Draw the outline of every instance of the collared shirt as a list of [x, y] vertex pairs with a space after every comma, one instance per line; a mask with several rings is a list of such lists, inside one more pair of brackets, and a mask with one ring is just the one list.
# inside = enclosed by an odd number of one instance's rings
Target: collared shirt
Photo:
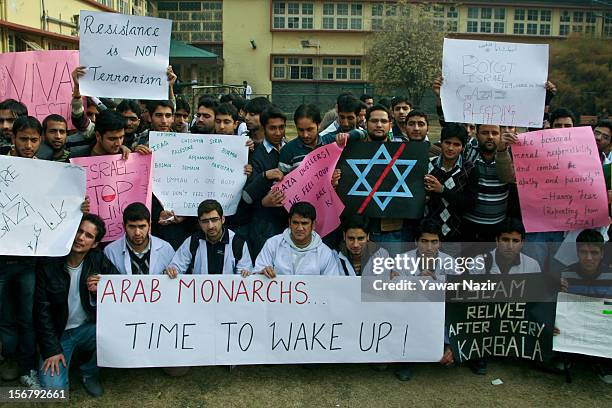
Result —
[[340, 124], [336, 121], [338, 120], [334, 120], [329, 126], [322, 131], [320, 132], [320, 136], [323, 136], [329, 133], [333, 133], [336, 134], [338, 133], [340, 129]]
[[443, 166], [443, 156], [441, 155], [436, 158], [436, 159], [431, 161], [432, 165], [433, 165], [447, 173], [456, 171], [457, 168], [461, 168], [463, 165], [463, 159], [461, 155], [460, 155], [452, 168], [448, 170]]
[[285, 175], [300, 165], [304, 157], [323, 144], [318, 137], [315, 147], [311, 147], [304, 144], [299, 137], [284, 145], [280, 152], [279, 161], [279, 168]]

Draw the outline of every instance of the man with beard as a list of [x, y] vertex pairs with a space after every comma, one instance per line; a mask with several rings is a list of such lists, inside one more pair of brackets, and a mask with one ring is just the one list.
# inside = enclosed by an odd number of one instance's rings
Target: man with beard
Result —
[[464, 242], [493, 242], [496, 235], [497, 227], [506, 217], [507, 204], [509, 195], [509, 188], [507, 183], [500, 180], [496, 168], [496, 156], [497, 148], [501, 141], [500, 125], [480, 124], [477, 128], [478, 147], [472, 148], [469, 144], [464, 152], [463, 159], [473, 162], [478, 171], [479, 177], [479, 184], [478, 195], [475, 205], [464, 213], [462, 230]]
[[219, 105], [218, 101], [212, 98], [206, 96], [199, 99], [198, 106], [195, 116], [195, 120], [192, 124], [190, 131], [195, 134], [215, 134], [215, 108]]
[[245, 115], [245, 121], [248, 131], [247, 136], [254, 141], [255, 145], [258, 145], [264, 141], [265, 135], [264, 127], [260, 120], [261, 113], [272, 105], [266, 97], [257, 97], [248, 101], [244, 107]]
[[143, 203], [136, 202], [127, 206], [123, 212], [124, 236], [108, 245], [104, 250], [105, 254], [121, 274], [163, 274], [165, 269], [170, 263], [175, 252], [171, 245], [165, 241], [151, 235], [151, 216], [149, 211]]
[[42, 125], [44, 139], [36, 155], [39, 159], [56, 161], [59, 162], [67, 162], [71, 152], [65, 148], [67, 136], [67, 122], [61, 115], [55, 114], [51, 114], [44, 119]]
[[12, 130], [15, 119], [21, 116], [27, 116], [28, 112], [27, 107], [23, 104], [13, 99], [8, 99], [0, 102], [0, 154], [3, 155], [7, 154], [11, 149], [13, 133]]
[[70, 157], [81, 157], [120, 154], [124, 154], [125, 160], [129, 154], [129, 149], [123, 146], [124, 130], [126, 122], [123, 116], [118, 112], [107, 110], [103, 110], [97, 118], [95, 125], [95, 144], [88, 146], [79, 146], [72, 149]]

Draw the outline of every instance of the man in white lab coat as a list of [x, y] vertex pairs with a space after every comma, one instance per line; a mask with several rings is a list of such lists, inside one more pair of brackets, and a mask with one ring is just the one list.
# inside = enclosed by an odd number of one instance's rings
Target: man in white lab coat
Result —
[[174, 255], [174, 251], [171, 245], [167, 242], [150, 234], [151, 228], [151, 214], [144, 204], [137, 202], [129, 205], [124, 209], [123, 216], [124, 236], [108, 245], [104, 251], [105, 255], [122, 274], [162, 274], [171, 261]]

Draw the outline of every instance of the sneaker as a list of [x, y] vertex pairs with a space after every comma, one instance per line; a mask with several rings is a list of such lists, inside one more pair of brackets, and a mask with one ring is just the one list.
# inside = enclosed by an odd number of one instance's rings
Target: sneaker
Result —
[[82, 384], [89, 395], [93, 397], [99, 397], [103, 395], [104, 391], [99, 381], [99, 377], [82, 377], [81, 380]]
[[468, 364], [471, 370], [474, 374], [481, 375], [486, 375], [487, 371], [487, 362], [485, 359], [481, 358], [480, 359], [470, 360], [469, 359]]
[[4, 381], [13, 381], [19, 378], [19, 373], [17, 365], [15, 361], [9, 359], [5, 359], [0, 365], [0, 378]]
[[608, 367], [599, 366], [599, 377], [604, 383], [608, 384], [612, 384], [612, 369]]
[[400, 368], [398, 368], [395, 372], [395, 376], [401, 381], [408, 381], [412, 378], [413, 374], [412, 369], [411, 371], [410, 365], [406, 364], [402, 364]]
[[38, 374], [36, 370], [30, 370], [30, 374], [28, 375], [24, 375], [20, 376], [20, 382], [23, 386], [28, 387], [28, 388], [37, 390], [42, 389], [42, 388], [39, 381]]

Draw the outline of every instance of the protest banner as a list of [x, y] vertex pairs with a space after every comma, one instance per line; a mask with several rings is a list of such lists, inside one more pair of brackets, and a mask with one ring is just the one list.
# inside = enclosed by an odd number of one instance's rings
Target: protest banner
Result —
[[512, 152], [523, 221], [527, 232], [567, 231], [583, 228], [594, 228], [609, 225], [606, 187], [601, 164], [597, 158], [598, 153], [591, 127], [580, 127], [542, 130], [520, 134], [517, 143], [512, 146]]
[[316, 232], [323, 237], [335, 230], [340, 224], [340, 215], [344, 209], [344, 205], [331, 185], [331, 180], [333, 172], [343, 149], [336, 144], [332, 143], [318, 148], [304, 157], [299, 166], [286, 175], [281, 182], [276, 184], [273, 188], [283, 191], [286, 198], [284, 204], [285, 209], [289, 211], [292, 205], [300, 201], [308, 202], [316, 208]]
[[[555, 305], [551, 290], [544, 274], [517, 274], [513, 275], [481, 275], [447, 276], [446, 281], [453, 284], [459, 283], [460, 290], [447, 291], [446, 318], [449, 339], [456, 361], [460, 362], [492, 356], [522, 358], [541, 362], [549, 360], [552, 356], [552, 333], [554, 325]], [[463, 282], [482, 285], [479, 290], [464, 286]]]
[[68, 121], [69, 128], [73, 128], [70, 120], [71, 116], [72, 84], [71, 73], [78, 65], [79, 51], [71, 50], [53, 50], [51, 51], [37, 51], [6, 53], [0, 54], [0, 101], [11, 98], [19, 101], [26, 105], [29, 115], [36, 117], [41, 123], [49, 114], [59, 114]]
[[423, 182], [423, 178], [427, 171], [429, 143], [391, 143], [361, 142], [348, 144], [345, 148], [340, 160], [341, 178], [337, 188], [337, 192], [346, 207], [345, 212], [349, 214], [364, 214], [371, 217], [420, 219], [423, 215], [425, 198]]
[[68, 164], [6, 156], [0, 156], [0, 255], [37, 256], [64, 256], [69, 252], [82, 216], [81, 209], [85, 194], [85, 173], [82, 168]]
[[389, 303], [361, 302], [361, 286], [359, 277], [282, 276], [272, 279], [254, 276], [244, 279], [239, 276], [203, 275], [180, 275], [176, 278], [135, 275], [129, 276], [107, 276], [98, 283], [97, 330], [98, 365], [109, 367], [135, 367], [297, 363], [437, 361], [442, 357], [444, 332], [444, 302], [423, 302]]
[[132, 153], [127, 160], [123, 160], [121, 155], [107, 155], [76, 158], [70, 159], [71, 163], [81, 166], [86, 170], [87, 178], [87, 193], [91, 204], [90, 211], [98, 215], [104, 220], [107, 230], [102, 242], [114, 241], [124, 234], [123, 221], [123, 210], [131, 203], [140, 202], [146, 205], [150, 211], [152, 202], [151, 176], [152, 156]]
[[191, 134], [187, 133], [149, 132], [150, 147], [154, 152], [153, 191], [166, 210], [174, 210], [178, 216], [197, 216], [197, 207], [204, 199], [214, 199], [221, 203], [225, 216], [234, 215], [241, 198], [242, 189], [247, 179], [243, 169], [248, 160], [247, 137], [240, 136]]
[[558, 295], [555, 326], [559, 329], [559, 334], [553, 338], [553, 349], [556, 351], [582, 354], [607, 358], [612, 358], [612, 299], [595, 298], [560, 292]]
[[441, 97], [445, 120], [451, 122], [533, 127], [542, 127], [545, 101], [545, 85], [548, 74], [548, 44], [529, 44], [453, 39], [445, 38], [443, 48], [443, 84], [441, 88]]
[[87, 72], [80, 80], [80, 92], [85, 95], [103, 97], [160, 100], [168, 99], [168, 84], [166, 72], [169, 62], [170, 37], [172, 20], [115, 13], [108, 13], [80, 10], [79, 31], [80, 65], [87, 66]]

